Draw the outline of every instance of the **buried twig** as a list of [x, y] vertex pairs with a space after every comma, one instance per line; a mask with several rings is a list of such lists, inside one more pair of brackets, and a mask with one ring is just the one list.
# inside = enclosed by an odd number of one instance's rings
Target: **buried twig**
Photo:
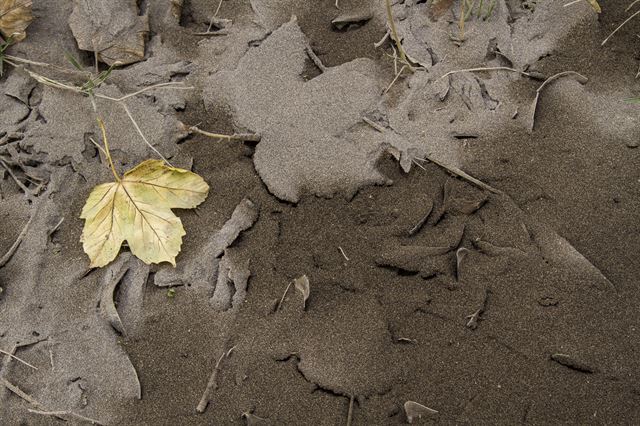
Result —
[[200, 401], [197, 406], [196, 411], [199, 413], [204, 413], [209, 403], [210, 399], [210, 395], [212, 391], [217, 389], [217, 376], [220, 369], [222, 360], [229, 357], [235, 348], [234, 346], [220, 356], [210, 377], [205, 390]]
[[249, 133], [245, 133], [229, 135], [213, 133], [205, 131], [200, 129], [196, 126], [190, 126], [183, 124], [184, 128], [189, 132], [193, 132], [197, 133], [213, 138], [219, 139], [239, 141], [246, 142], [258, 142], [261, 140], [261, 136], [259, 134]]
[[351, 426], [352, 421], [353, 417], [353, 413], [354, 397], [352, 394], [350, 397], [348, 413], [346, 426]]
[[38, 410], [28, 409], [28, 412], [35, 414], [46, 416], [53, 416], [57, 418], [65, 420], [64, 416], [72, 417], [78, 420], [90, 423], [96, 425], [104, 425], [97, 420], [75, 413], [71, 411], [44, 411]]
[[1, 349], [0, 348], [0, 353], [10, 357], [10, 358], [14, 359], [27, 366], [35, 370], [38, 370], [38, 368], [27, 362], [18, 357], [13, 354], [8, 352]]
[[618, 31], [633, 18], [640, 14], [640, 9], [633, 14], [629, 17], [612, 32], [601, 44], [601, 46], [604, 46], [613, 35]]
[[15, 385], [4, 379], [0, 379], [0, 383], [16, 395], [37, 408], [38, 410], [28, 409], [28, 412], [46, 416], [52, 416], [64, 421], [66, 421], [68, 416], [76, 419], [82, 421], [97, 425], [102, 425], [102, 423], [96, 420], [81, 415], [71, 411], [49, 411], [39, 402]]
[[530, 129], [531, 133], [534, 129], [535, 125], [535, 120], [539, 98], [543, 88], [548, 84], [553, 81], [559, 78], [569, 75], [573, 75], [577, 76], [577, 81], [584, 84], [588, 81], [587, 77], [586, 77], [581, 74], [574, 71], [565, 71], [556, 74], [546, 79], [539, 87], [536, 91], [536, 96], [533, 105], [531, 122]]
[[515, 72], [530, 78], [535, 79], [540, 79], [540, 77], [534, 74], [532, 74], [512, 68], [508, 67], [479, 67], [481, 68], [476, 68], [462, 69], [450, 71], [438, 78], [438, 80], [454, 74], [465, 72], [476, 72], [495, 71], [499, 71], [501, 70]]
[[15, 241], [4, 256], [0, 260], [0, 268], [4, 267], [9, 261], [11, 259], [23, 240], [33, 219], [35, 215], [32, 214]]
[[457, 167], [448, 165], [435, 159], [425, 155], [425, 159], [420, 159], [416, 158], [416, 160], [423, 161], [429, 161], [437, 165], [455, 175], [474, 184], [479, 187], [495, 194], [503, 194], [503, 192], [471, 176]]
[[381, 133], [384, 133], [385, 129], [384, 127], [378, 124], [366, 117], [362, 117], [362, 120], [367, 124], [377, 131]]

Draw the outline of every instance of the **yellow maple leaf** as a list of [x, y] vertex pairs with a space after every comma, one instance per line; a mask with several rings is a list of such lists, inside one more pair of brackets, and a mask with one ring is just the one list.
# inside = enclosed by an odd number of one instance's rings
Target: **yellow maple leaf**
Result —
[[26, 29], [33, 19], [32, 14], [32, 0], [0, 0], [0, 33], [6, 37], [11, 37], [15, 41], [22, 41], [26, 36]]
[[591, 6], [598, 14], [601, 13], [601, 8], [597, 0], [586, 0]]
[[98, 185], [93, 189], [79, 217], [86, 220], [81, 239], [84, 250], [91, 260], [91, 267], [102, 267], [111, 262], [117, 255], [123, 242], [127, 241], [132, 253], [147, 264], [154, 263], [169, 262], [175, 266], [175, 258], [180, 250], [182, 238], [186, 233], [179, 218], [170, 210], [174, 208], [194, 208], [206, 199], [210, 187], [200, 176], [190, 171], [169, 166], [160, 160], [146, 160], [128, 172], [118, 181]]

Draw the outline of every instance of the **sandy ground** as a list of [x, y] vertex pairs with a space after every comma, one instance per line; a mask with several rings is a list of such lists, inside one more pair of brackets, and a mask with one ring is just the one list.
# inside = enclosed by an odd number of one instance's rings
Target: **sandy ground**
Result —
[[[638, 107], [623, 100], [640, 95], [638, 79], [640, 20], [631, 21], [604, 46], [600, 44], [627, 16], [627, 2], [607, 1], [598, 17], [586, 2], [498, 0], [490, 17], [467, 20], [464, 43], [456, 42], [459, 4], [434, 18], [430, 2], [406, 0], [392, 7], [408, 54], [422, 68], [395, 79], [391, 41], [374, 46], [386, 33], [385, 9], [379, 0], [331, 0], [224, 0], [216, 17], [228, 20], [224, 35], [202, 36], [219, 2], [208, 0], [162, 1], [104, 1], [36, 0], [27, 39], [8, 50], [12, 55], [69, 68], [64, 52], [74, 55], [90, 71], [94, 55], [77, 47], [88, 37], [103, 43], [104, 62], [125, 51], [131, 63], [115, 70], [98, 92], [116, 97], [162, 82], [183, 82], [193, 90], [155, 90], [126, 100], [144, 135], [172, 164], [199, 172], [212, 187], [208, 199], [195, 211], [178, 211], [187, 232], [175, 269], [168, 265], [144, 265], [124, 249], [115, 263], [93, 271], [79, 241], [84, 223], [77, 217], [93, 185], [110, 180], [110, 171], [89, 140], [99, 134], [89, 98], [36, 83], [22, 70], [8, 67], [0, 82], [0, 157], [24, 188], [0, 168], [0, 256], [7, 252], [28, 224], [18, 249], [0, 271], [0, 347], [36, 368], [0, 354], [0, 423], [30, 425], [85, 422], [80, 416], [115, 425], [238, 424], [402, 424], [408, 421], [405, 403], [411, 400], [437, 411], [413, 423], [458, 424], [640, 424], [640, 325], [638, 321], [640, 261], [640, 161]], [[100, 99], [97, 106], [106, 123], [117, 168], [122, 171], [156, 154], [147, 147], [120, 105]], [[181, 122], [217, 133], [260, 133], [261, 142], [220, 141], [186, 133]], [[484, 189], [421, 159], [427, 157], [470, 174], [487, 185]], [[119, 24], [130, 32], [126, 47], [100, 37]], [[288, 284], [306, 274], [311, 292], [307, 301], [293, 285], [282, 299]], [[214, 370], [218, 373], [203, 414], [196, 410]], [[506, 71], [446, 73], [476, 67], [510, 67], [528, 74]], [[44, 74], [78, 83], [74, 76], [49, 68], [29, 68]], [[579, 72], [557, 79], [542, 89], [535, 109], [536, 91], [546, 78], [565, 71]], [[352, 15], [357, 22], [338, 30], [330, 21]], [[91, 20], [80, 13], [92, 4]]]

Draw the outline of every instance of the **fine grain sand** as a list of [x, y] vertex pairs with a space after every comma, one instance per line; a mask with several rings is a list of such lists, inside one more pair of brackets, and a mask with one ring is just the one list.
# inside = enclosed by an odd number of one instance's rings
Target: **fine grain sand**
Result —
[[[167, 264], [146, 266], [124, 248], [115, 262], [93, 271], [79, 241], [84, 223], [78, 216], [92, 187], [113, 178], [90, 138], [100, 139], [91, 102], [81, 95], [38, 84], [23, 70], [7, 66], [0, 82], [0, 158], [25, 188], [0, 166], [0, 257], [20, 238], [20, 244], [0, 272], [0, 424], [37, 425], [86, 423], [87, 418], [111, 425], [290, 424], [405, 424], [409, 419], [404, 404], [411, 400], [437, 411], [413, 423], [462, 424], [640, 424], [640, 325], [638, 320], [640, 261], [640, 108], [624, 99], [640, 96], [638, 71], [640, 19], [631, 21], [602, 47], [601, 43], [628, 15], [625, 1], [603, 2], [600, 16], [586, 2], [498, 0], [491, 16], [466, 21], [464, 43], [457, 42], [459, 3], [435, 20], [430, 12], [431, 2], [409, 0], [393, 5], [397, 26], [407, 53], [421, 69], [396, 77], [391, 40], [374, 46], [387, 32], [384, 2], [373, 0], [316, 0], [224, 0], [212, 22], [219, 1], [34, 0], [34, 18], [25, 40], [10, 48], [9, 54], [69, 68], [66, 51], [92, 71], [94, 54], [81, 49], [98, 36], [104, 64], [120, 57], [127, 65], [115, 69], [98, 92], [115, 98], [156, 83], [183, 82], [192, 90], [152, 90], [125, 102], [148, 142], [174, 165], [195, 171], [211, 185], [210, 195], [197, 210], [177, 211], [187, 231], [175, 269]], [[119, 104], [99, 99], [96, 107], [105, 121], [116, 167], [124, 172], [146, 158], [156, 158]], [[261, 142], [220, 141], [187, 131], [182, 123], [215, 133], [259, 133]], [[82, 84], [77, 76], [48, 68], [32, 68], [50, 77]], [[310, 282], [309, 300], [290, 282], [304, 274]], [[331, 20], [355, 15], [354, 23], [338, 30]], [[451, 173], [461, 170], [485, 183], [484, 188]], [[546, 78], [565, 71], [580, 73], [560, 77], [536, 92]], [[486, 67], [517, 69], [454, 73], [450, 71]]]

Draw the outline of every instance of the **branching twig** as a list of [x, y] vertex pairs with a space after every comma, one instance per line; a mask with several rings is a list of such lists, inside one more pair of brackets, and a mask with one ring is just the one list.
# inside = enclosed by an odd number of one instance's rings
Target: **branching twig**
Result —
[[210, 400], [210, 395], [212, 391], [217, 389], [217, 376], [220, 369], [222, 360], [229, 357], [235, 348], [234, 346], [220, 356], [210, 377], [208, 383], [201, 399], [196, 409], [200, 413], [204, 413]]
[[33, 197], [37, 194], [35, 194], [21, 182], [13, 172], [9, 166], [2, 160], [0, 158], [0, 163], [7, 171], [12, 178], [16, 183], [21, 190], [22, 190], [29, 201], [33, 201]]

